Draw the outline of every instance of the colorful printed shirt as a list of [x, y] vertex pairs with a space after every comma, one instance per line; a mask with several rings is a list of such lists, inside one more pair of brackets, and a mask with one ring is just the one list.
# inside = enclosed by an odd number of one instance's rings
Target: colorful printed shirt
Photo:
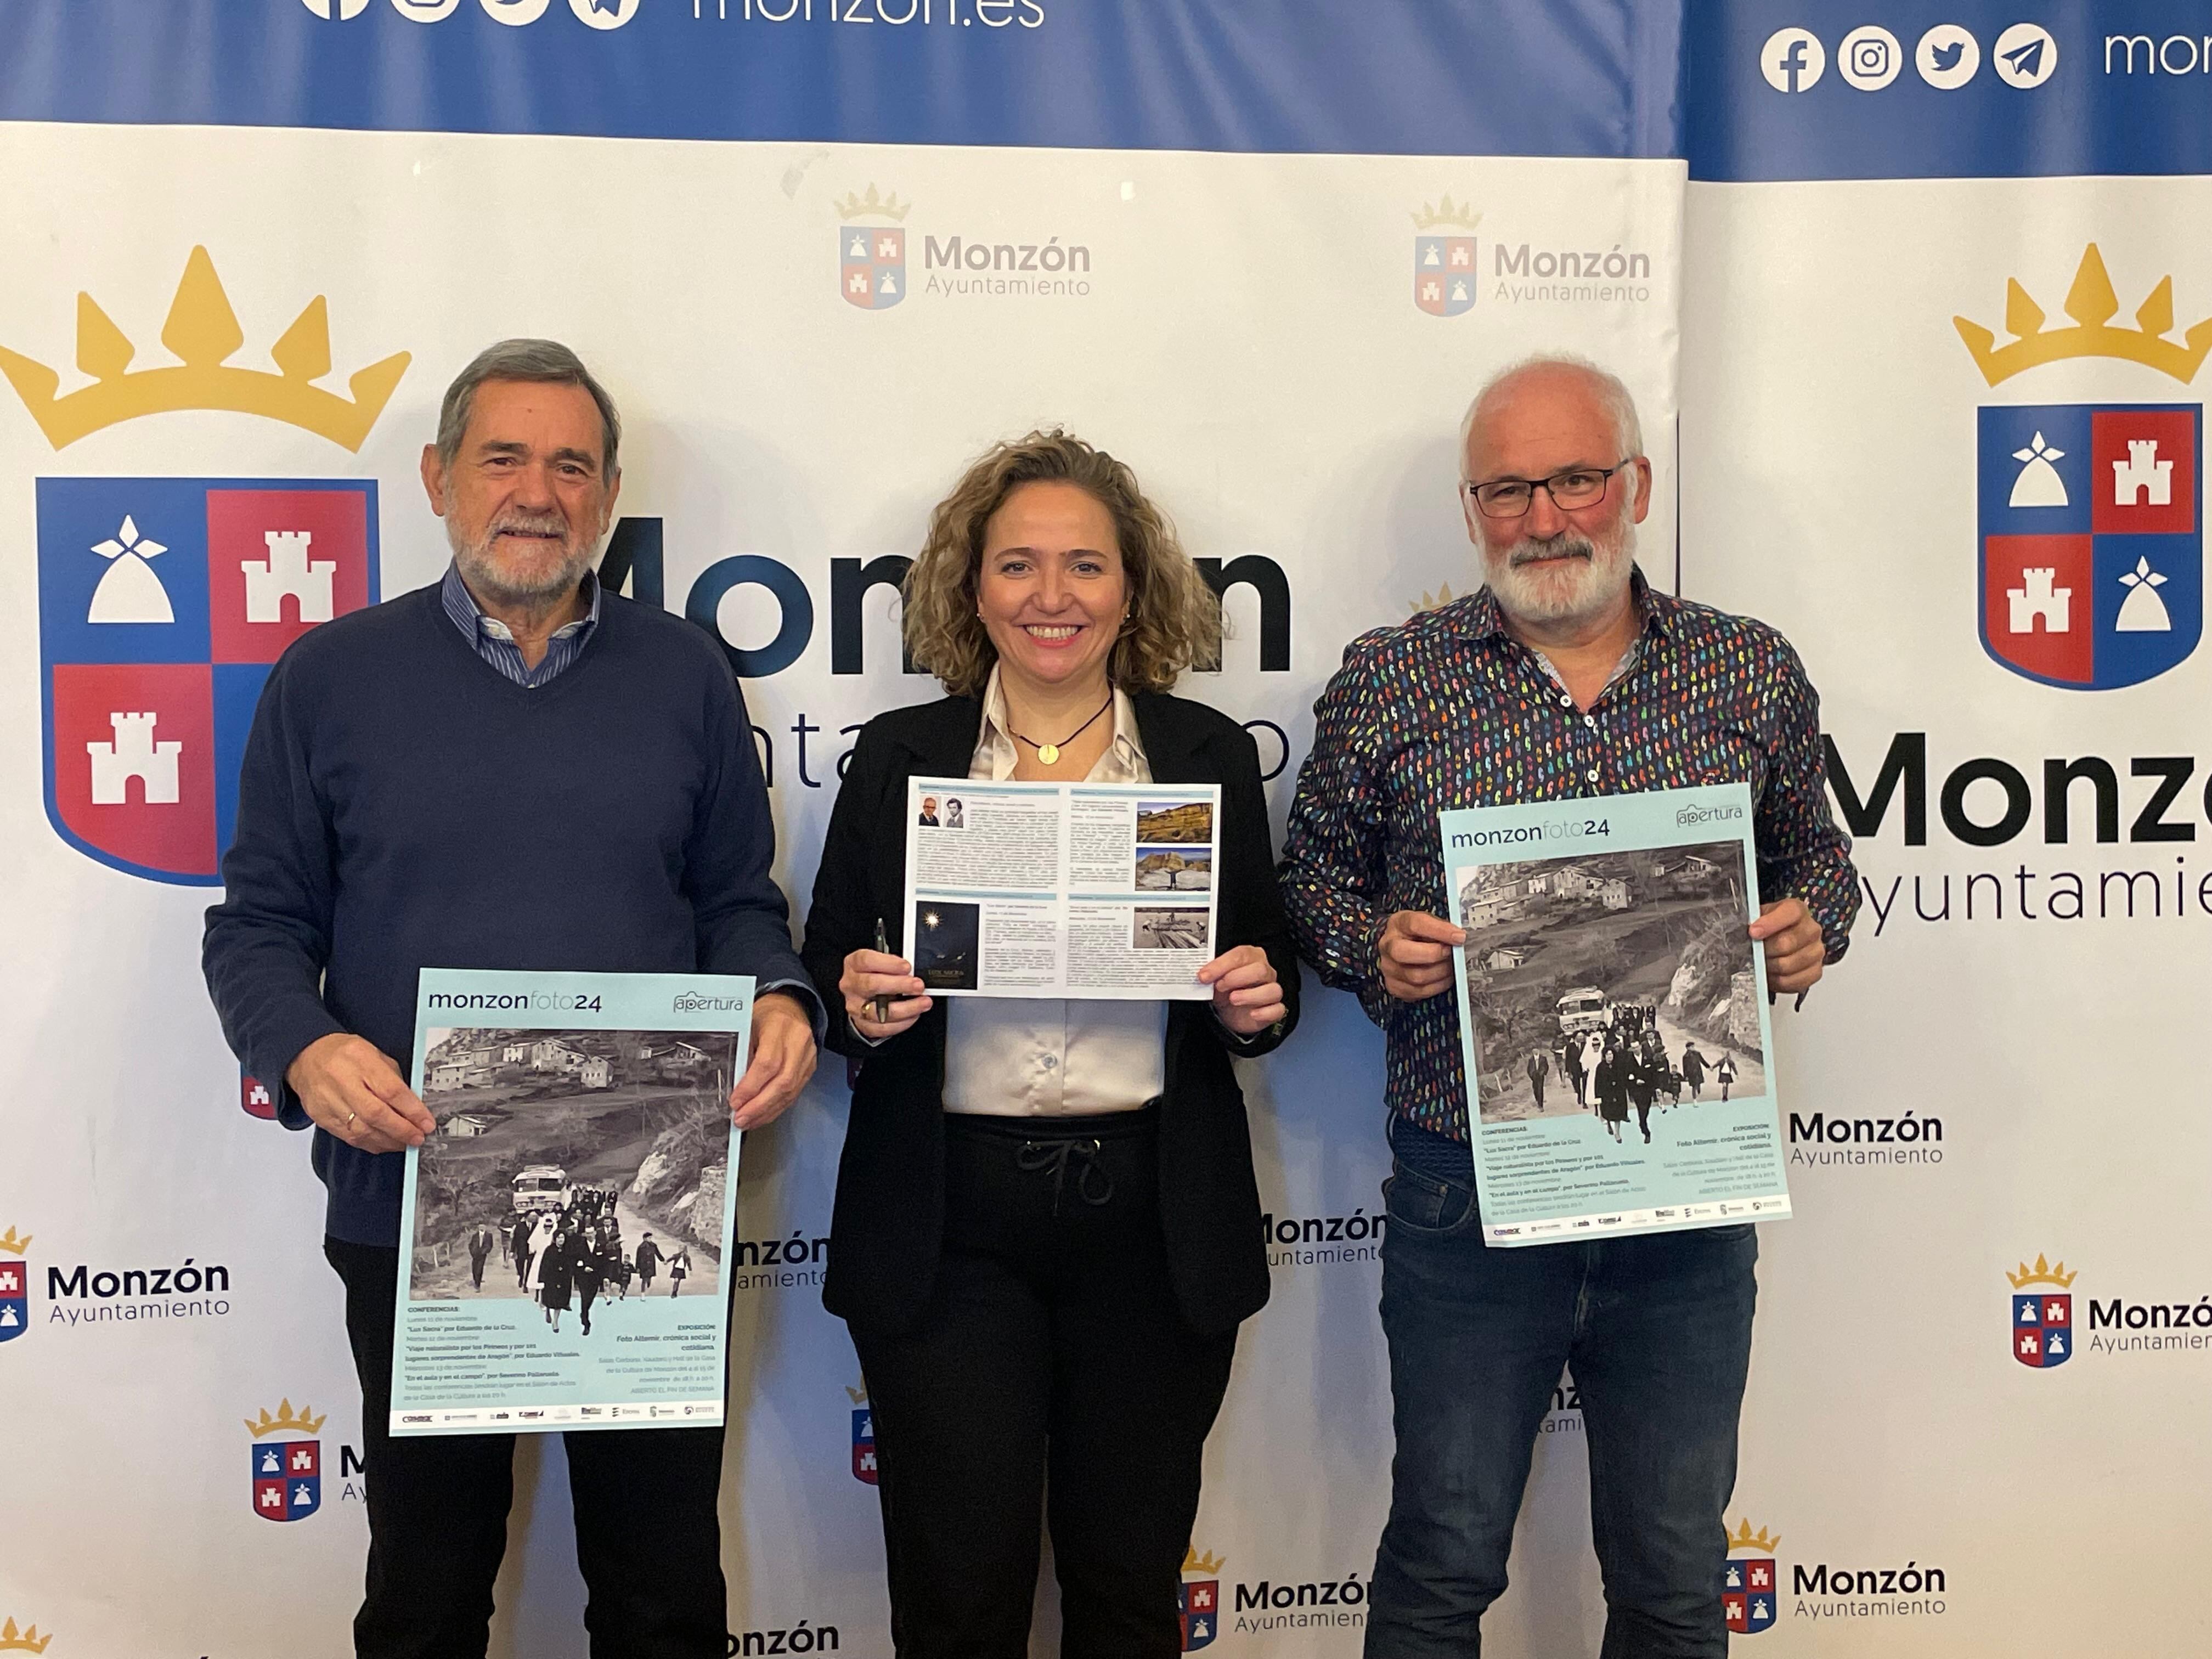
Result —
[[1537, 653], [1511, 638], [1489, 589], [1355, 640], [1317, 704], [1315, 744], [1300, 773], [1279, 874], [1298, 949], [1327, 984], [1352, 991], [1387, 1036], [1387, 1105], [1421, 1128], [1466, 1140], [1466, 1097], [1456, 997], [1449, 992], [1413, 1005], [1391, 1000], [1376, 969], [1377, 940], [1390, 914], [1402, 909], [1447, 915], [1437, 815], [1446, 809], [1625, 793], [1741, 780], [1753, 797], [1757, 879], [1763, 900], [1798, 896], [1822, 925], [1831, 962], [1842, 956], [1860, 899], [1848, 839], [1835, 825], [1826, 797], [1817, 697], [1792, 647], [1768, 625], [1653, 592], [1638, 571], [1632, 586], [1645, 629], [1620, 671], [1585, 714]]

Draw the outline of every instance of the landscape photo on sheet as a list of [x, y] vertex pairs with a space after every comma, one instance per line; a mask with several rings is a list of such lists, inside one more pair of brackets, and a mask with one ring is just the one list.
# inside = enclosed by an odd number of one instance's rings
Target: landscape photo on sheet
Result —
[[1206, 943], [1207, 912], [1204, 908], [1194, 908], [1139, 906], [1133, 910], [1132, 926], [1132, 945], [1140, 949], [1203, 950]]
[[1139, 800], [1136, 816], [1136, 840], [1140, 843], [1176, 845], [1212, 843], [1213, 806], [1209, 801]]
[[1464, 869], [1459, 895], [1469, 996], [1478, 1040], [1478, 1091], [1483, 1122], [1595, 1115], [1616, 1139], [1647, 1139], [1706, 1103], [1764, 1097], [1766, 1089], [1755, 965], [1746, 921], [1749, 878], [1741, 842], [1720, 842], [1542, 860], [1498, 863]]
[[621, 1304], [641, 1297], [720, 1294], [724, 1192], [729, 1175], [729, 1093], [741, 1065], [735, 1032], [483, 1028], [434, 1028], [428, 1031], [421, 1096], [439, 1124], [418, 1155], [410, 1301], [528, 1300], [539, 1305], [550, 1327], [580, 1341], [622, 1323]]
[[1140, 892], [1165, 891], [1206, 891], [1212, 885], [1212, 851], [1209, 846], [1165, 847], [1148, 843], [1140, 844], [1134, 859], [1134, 886]]

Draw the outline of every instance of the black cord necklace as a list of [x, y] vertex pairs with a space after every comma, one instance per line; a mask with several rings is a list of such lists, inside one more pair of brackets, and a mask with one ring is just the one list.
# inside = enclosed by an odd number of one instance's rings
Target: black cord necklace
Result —
[[1072, 742], [1084, 732], [1112, 707], [1114, 696], [1110, 687], [1108, 697], [1097, 711], [1066, 737], [1056, 743], [1048, 742], [1041, 744], [1018, 732], [1010, 732], [1013, 737], [1036, 750], [1038, 758], [1042, 764], [1048, 766], [1055, 764], [1066, 744]]

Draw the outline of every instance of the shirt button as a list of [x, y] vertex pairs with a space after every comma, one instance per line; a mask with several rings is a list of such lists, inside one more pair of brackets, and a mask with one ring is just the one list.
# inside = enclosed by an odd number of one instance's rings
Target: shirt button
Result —
[[1042, 1057], [1041, 1064], [1043, 1069], [1049, 1071], [1056, 1068], [1058, 1062], [1056, 1057], [1048, 1054]]
[[1573, 699], [1570, 694], [1562, 693], [1559, 700], [1562, 706], [1572, 708], [1573, 704]]
[[1600, 774], [1597, 769], [1592, 768], [1585, 775], [1589, 782], [1595, 783], [1599, 781]]
[[1598, 724], [1594, 716], [1586, 714], [1583, 719], [1586, 727], [1595, 730]]

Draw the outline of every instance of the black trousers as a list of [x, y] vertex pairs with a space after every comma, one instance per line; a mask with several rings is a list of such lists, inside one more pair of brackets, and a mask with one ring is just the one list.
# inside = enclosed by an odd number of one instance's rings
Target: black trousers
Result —
[[[362, 1389], [367, 1510], [371, 1537], [363, 1603], [354, 1622], [358, 1659], [482, 1659], [487, 1650], [494, 1585], [507, 1539], [514, 1436], [391, 1437], [387, 1431], [398, 1250], [325, 1239], [325, 1255], [345, 1285], [347, 1331]], [[724, 1659], [726, 1650], [726, 1591], [721, 1567], [717, 1505], [723, 1437], [721, 1429], [653, 1428], [566, 1434], [579, 1564], [589, 1593], [585, 1614], [592, 1659]]]
[[945, 1243], [931, 1305], [919, 1328], [896, 1335], [854, 1328], [872, 1412], [895, 1647], [900, 1659], [1025, 1659], [1046, 1501], [1062, 1608], [1062, 1659], [1145, 1659], [1180, 1654], [1178, 1586], [1199, 1499], [1202, 1446], [1226, 1391], [1236, 1334], [1200, 1334], [1183, 1324], [1170, 1284], [1158, 1210], [1157, 1117], [1151, 1111], [1069, 1120], [947, 1116]]

